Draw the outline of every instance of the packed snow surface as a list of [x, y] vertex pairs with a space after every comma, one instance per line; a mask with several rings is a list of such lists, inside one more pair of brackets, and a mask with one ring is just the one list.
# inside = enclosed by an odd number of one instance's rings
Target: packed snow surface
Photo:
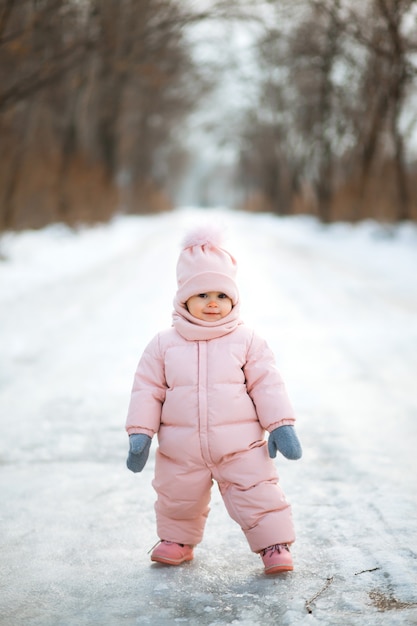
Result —
[[[246, 214], [224, 210], [183, 209], [153, 217], [118, 217], [107, 225], [73, 230], [57, 225], [36, 232], [8, 233], [1, 240], [0, 283], [0, 479], [1, 515], [0, 623], [8, 626], [159, 625], [185, 624], [214, 626], [325, 625], [391, 626], [417, 624], [417, 435], [417, 229], [412, 223], [390, 228], [373, 223], [322, 225], [312, 218]], [[141, 352], [156, 332], [170, 325], [175, 286], [175, 262], [186, 230], [204, 220], [224, 226], [228, 246], [238, 259], [243, 319], [267, 339], [273, 349], [298, 416], [297, 430], [305, 452], [300, 462], [276, 458], [282, 485], [292, 505], [298, 539], [293, 547], [295, 572], [266, 578], [258, 555], [251, 553], [240, 529], [228, 516], [215, 486], [205, 539], [197, 548], [194, 562], [175, 568], [150, 563], [148, 552], [157, 540], [154, 521], [152, 479], [155, 441], [145, 470], [136, 476], [126, 469], [127, 438], [124, 425], [134, 371]]]

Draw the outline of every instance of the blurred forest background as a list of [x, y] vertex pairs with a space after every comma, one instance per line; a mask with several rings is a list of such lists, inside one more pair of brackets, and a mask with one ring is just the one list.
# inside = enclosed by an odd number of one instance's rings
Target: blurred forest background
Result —
[[417, 220], [417, 1], [413, 0], [216, 0], [210, 2], [186, 0], [0, 0], [0, 230], [35, 228], [57, 221], [72, 224], [107, 220], [116, 213], [154, 213], [185, 203], [197, 205], [227, 204], [241, 209], [287, 214], [303, 213], [315, 215], [325, 222], [371, 218], [388, 221]]

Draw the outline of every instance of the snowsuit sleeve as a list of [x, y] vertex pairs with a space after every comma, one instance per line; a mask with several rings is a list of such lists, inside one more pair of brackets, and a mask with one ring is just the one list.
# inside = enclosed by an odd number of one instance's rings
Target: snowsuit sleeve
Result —
[[269, 432], [283, 425], [293, 425], [295, 421], [294, 411], [286, 391], [285, 385], [276, 366], [273, 353], [265, 341], [254, 333], [248, 353], [247, 361], [243, 369], [245, 374], [247, 390], [254, 404], [258, 418], [263, 428]]
[[162, 406], [165, 400], [166, 391], [167, 387], [165, 379], [165, 372], [163, 355], [161, 353], [159, 342], [159, 334], [147, 346], [140, 360], [135, 374], [126, 423], [126, 429], [129, 435], [136, 433], [143, 433], [152, 437], [159, 429], [161, 417]]

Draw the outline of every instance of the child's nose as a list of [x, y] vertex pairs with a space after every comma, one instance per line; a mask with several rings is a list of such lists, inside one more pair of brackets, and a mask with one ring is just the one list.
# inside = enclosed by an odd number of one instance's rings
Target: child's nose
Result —
[[210, 301], [209, 302], [208, 306], [211, 307], [217, 307], [217, 303], [214, 299]]

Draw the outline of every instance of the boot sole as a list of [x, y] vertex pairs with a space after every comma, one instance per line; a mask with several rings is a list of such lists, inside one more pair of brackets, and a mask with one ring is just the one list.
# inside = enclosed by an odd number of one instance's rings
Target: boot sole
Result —
[[160, 556], [152, 557], [151, 555], [151, 561], [169, 565], [179, 565], [185, 562], [191, 561], [193, 560], [193, 556], [185, 557], [181, 559], [178, 560], [170, 559], [166, 557], [158, 557]]
[[270, 575], [272, 574], [290, 571], [293, 571], [293, 565], [287, 565], [283, 564], [285, 565], [275, 565], [265, 569], [264, 571], [266, 575]]

